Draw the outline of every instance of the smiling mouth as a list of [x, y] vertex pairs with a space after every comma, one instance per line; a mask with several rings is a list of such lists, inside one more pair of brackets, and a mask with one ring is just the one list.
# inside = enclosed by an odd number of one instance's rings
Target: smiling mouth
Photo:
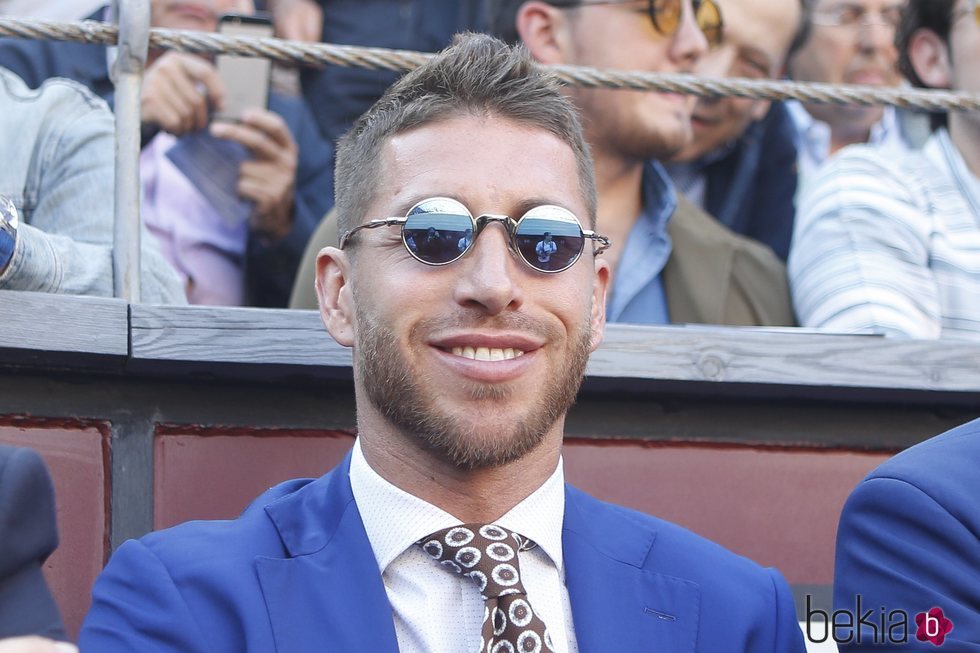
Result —
[[498, 361], [509, 360], [525, 355], [523, 350], [511, 348], [501, 348], [475, 347], [466, 346], [464, 347], [452, 347], [449, 351], [454, 355], [472, 360], [483, 361]]

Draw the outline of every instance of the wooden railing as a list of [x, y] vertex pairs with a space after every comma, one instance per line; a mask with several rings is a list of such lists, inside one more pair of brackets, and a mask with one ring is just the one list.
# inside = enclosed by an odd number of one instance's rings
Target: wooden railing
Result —
[[[58, 493], [62, 545], [47, 569], [72, 633], [88, 605], [87, 591], [111, 550], [127, 539], [189, 518], [232, 518], [260, 491], [286, 477], [323, 474], [343, 456], [353, 440], [355, 421], [350, 353], [329, 339], [316, 312], [133, 305], [118, 300], [0, 291], [0, 441], [38, 448], [51, 467]], [[836, 521], [845, 496], [863, 475], [894, 452], [980, 415], [980, 346], [783, 330], [609, 325], [603, 346], [592, 356], [581, 394], [567, 421], [565, 459], [568, 480], [598, 496], [676, 521], [764, 564], [780, 567], [800, 598], [809, 592], [824, 606], [829, 597]]]

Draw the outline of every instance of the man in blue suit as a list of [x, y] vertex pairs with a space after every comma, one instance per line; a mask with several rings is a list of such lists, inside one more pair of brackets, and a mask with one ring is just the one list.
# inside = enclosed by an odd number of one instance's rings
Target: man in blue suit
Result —
[[[338, 149], [337, 208], [340, 245], [319, 252], [316, 283], [322, 319], [334, 340], [352, 348], [359, 437], [349, 458], [322, 478], [291, 481], [269, 490], [234, 521], [190, 523], [123, 544], [98, 580], [80, 641], [81, 649], [104, 653], [127, 651], [574, 651], [803, 652], [803, 642], [787, 584], [778, 572], [762, 568], [674, 525], [596, 500], [564, 484], [561, 451], [565, 415], [577, 393], [589, 355], [601, 342], [610, 266], [599, 254], [609, 243], [595, 228], [596, 192], [590, 158], [575, 111], [553, 77], [537, 68], [525, 53], [486, 36], [469, 35], [429, 63], [402, 78], [355, 124]], [[533, 246], [545, 229], [560, 243], [546, 264], [538, 261]], [[464, 252], [457, 243], [469, 228], [474, 236]], [[432, 226], [441, 236], [421, 245]]]
[[35, 635], [61, 639], [66, 637], [57, 606], [45, 582], [41, 566], [58, 545], [54, 495], [52, 484], [41, 458], [33, 450], [0, 445], [0, 639], [18, 636]]
[[[938, 651], [958, 653], [980, 651], [980, 466], [980, 420], [976, 420], [910, 448], [879, 466], [851, 494], [842, 512], [837, 539], [834, 596], [835, 609], [854, 612], [860, 595], [863, 610], [904, 611], [909, 626], [905, 633], [895, 632], [891, 642], [907, 636], [908, 642], [895, 649], [905, 651], [937, 651], [936, 637], [942, 635]], [[852, 636], [853, 640], [840, 646], [841, 651], [879, 650], [874, 642], [889, 644], [888, 635], [867, 624], [861, 630], [861, 643], [857, 643], [858, 632], [840, 634], [839, 640]], [[947, 633], [944, 619], [953, 625]]]

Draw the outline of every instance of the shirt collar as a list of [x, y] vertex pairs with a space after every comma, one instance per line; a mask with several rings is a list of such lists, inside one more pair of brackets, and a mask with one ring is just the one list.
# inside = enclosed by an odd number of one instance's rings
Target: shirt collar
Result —
[[980, 217], [980, 178], [972, 174], [961, 153], [952, 141], [946, 129], [942, 128], [937, 130], [933, 138], [942, 154], [943, 162], [948, 169], [951, 176], [959, 188], [965, 199], [970, 203], [975, 214]]
[[[358, 437], [353, 447], [349, 474], [352, 491], [381, 573], [400, 555], [419, 540], [436, 531], [458, 525], [460, 520], [447, 512], [393, 485], [372, 469], [364, 457]], [[555, 471], [539, 488], [495, 522], [499, 525], [527, 537], [534, 541], [561, 572], [563, 563], [561, 534], [564, 515], [564, 487], [563, 464], [560, 457]]]
[[[786, 107], [796, 127], [799, 138], [797, 143], [798, 147], [804, 149], [809, 157], [818, 164], [822, 164], [829, 156], [831, 134], [829, 125], [814, 118], [799, 101], [786, 101]], [[867, 143], [874, 146], [882, 145], [897, 139], [901, 140], [901, 127], [894, 107], [885, 106], [881, 119], [872, 125]]]
[[[654, 160], [644, 166], [642, 181], [642, 210], [636, 222], [631, 229], [625, 243], [615, 245], [623, 248], [617, 268], [617, 276], [607, 305], [607, 321], [618, 321], [631, 302], [660, 275], [671, 253], [672, 243], [667, 230], [668, 224], [677, 207], [677, 198], [674, 186], [662, 165]], [[644, 320], [651, 323], [656, 320]]]

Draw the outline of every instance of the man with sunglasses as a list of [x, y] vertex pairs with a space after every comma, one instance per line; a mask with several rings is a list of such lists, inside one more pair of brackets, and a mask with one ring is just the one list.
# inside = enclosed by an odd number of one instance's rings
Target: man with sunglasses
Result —
[[[561, 451], [565, 415], [580, 385], [589, 355], [601, 341], [609, 267], [600, 253], [609, 243], [595, 231], [596, 195], [590, 156], [575, 111], [560, 92], [558, 81], [533, 65], [526, 53], [483, 35], [466, 35], [453, 47], [398, 81], [339, 144], [336, 180], [340, 247], [325, 247], [318, 257], [316, 285], [322, 320], [337, 343], [352, 347], [358, 438], [348, 459], [321, 479], [292, 481], [270, 490], [233, 522], [195, 522], [126, 543], [116, 552], [93, 591], [93, 606], [80, 635], [83, 651], [268, 652], [272, 651], [473, 652], [668, 651], [802, 653], [803, 645], [788, 587], [781, 577], [669, 523], [595, 500], [564, 484]], [[547, 262], [540, 261], [535, 248], [547, 232], [556, 246]], [[473, 239], [461, 254], [456, 243], [470, 228]]]
[[[922, 150], [897, 157], [865, 145], [849, 148], [820, 172], [801, 199], [789, 269], [796, 307], [803, 324], [847, 332], [865, 330], [906, 338], [944, 338], [980, 341], [980, 113], [952, 112], [934, 119], [934, 132]], [[977, 0], [924, 0], [910, 3], [897, 30], [902, 72], [918, 87], [980, 92], [980, 15]]]
[[[794, 324], [784, 266], [766, 246], [735, 234], [676, 193], [660, 162], [668, 160], [690, 141], [693, 96], [607, 89], [567, 88], [567, 93], [583, 113], [583, 126], [594, 155], [599, 197], [599, 223], [613, 242], [622, 244], [609, 253], [613, 277], [607, 315], [611, 321], [654, 324], [673, 323], [703, 323], [745, 325], [790, 325]], [[723, 17], [716, 0], [495, 0], [491, 8], [492, 31], [508, 42], [522, 41], [540, 63], [584, 65], [600, 68], [657, 72], [692, 72], [710, 48], [722, 43]]]

